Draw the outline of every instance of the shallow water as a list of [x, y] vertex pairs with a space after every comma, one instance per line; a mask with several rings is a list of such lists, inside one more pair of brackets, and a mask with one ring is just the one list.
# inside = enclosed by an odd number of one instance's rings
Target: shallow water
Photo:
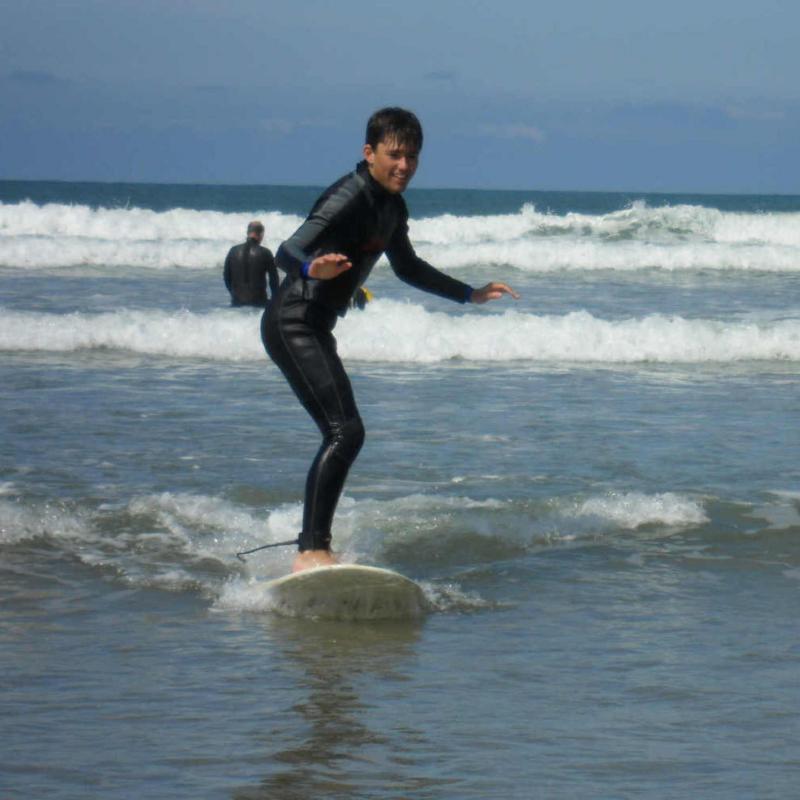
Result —
[[[466, 280], [505, 277], [524, 294], [519, 303], [467, 309], [409, 291], [382, 266], [370, 282], [378, 299], [336, 329], [369, 433], [336, 517], [335, 542], [344, 558], [398, 569], [421, 583], [434, 610], [419, 622], [351, 624], [280, 618], [254, 581], [286, 572], [293, 554], [278, 549], [237, 561], [235, 551], [296, 535], [305, 470], [318, 444], [315, 430], [259, 347], [257, 314], [226, 310], [220, 274], [226, 228], [237, 231], [246, 194], [213, 207], [197, 187], [169, 187], [145, 215], [108, 202], [110, 188], [60, 187], [63, 194], [36, 198], [43, 186], [30, 184], [31, 205], [6, 193], [0, 226], [0, 425], [0, 785], [2, 797], [459, 798], [671, 798], [792, 797], [800, 764], [800, 654], [794, 610], [800, 589], [800, 469], [798, 465], [800, 318], [794, 298], [800, 251], [791, 231], [800, 203], [781, 198], [674, 199], [666, 212], [653, 199], [628, 211], [623, 196], [560, 196], [551, 213], [519, 210], [531, 199], [495, 193], [419, 193], [428, 217], [417, 226], [430, 258]], [[65, 226], [55, 262], [28, 255], [39, 217], [52, 229], [75, 217], [94, 225], [93, 242]], [[200, 243], [173, 241], [170, 224], [195, 225], [196, 217], [159, 217], [177, 195], [187, 214], [219, 214]], [[506, 253], [507, 263], [494, 267], [462, 244], [470, 236]], [[295, 196], [274, 205], [275, 226], [296, 224]], [[192, 267], [160, 259], [181, 250], [210, 260]], [[120, 219], [130, 230], [121, 240], [107, 233]], [[581, 270], [557, 264], [583, 252]]]

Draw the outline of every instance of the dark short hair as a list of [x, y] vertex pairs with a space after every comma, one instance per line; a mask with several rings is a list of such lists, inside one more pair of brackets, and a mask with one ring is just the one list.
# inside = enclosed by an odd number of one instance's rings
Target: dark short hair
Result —
[[255, 233], [259, 234], [264, 232], [264, 225], [259, 221], [253, 221], [248, 224], [247, 230], [247, 234]]
[[414, 113], [405, 109], [397, 107], [386, 107], [377, 111], [369, 118], [366, 129], [365, 143], [374, 148], [383, 141], [394, 139], [398, 144], [421, 151], [423, 142], [423, 134], [421, 124]]

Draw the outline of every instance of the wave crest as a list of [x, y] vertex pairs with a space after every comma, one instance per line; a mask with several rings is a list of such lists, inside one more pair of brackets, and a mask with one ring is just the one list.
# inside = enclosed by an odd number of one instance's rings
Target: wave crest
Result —
[[[753, 361], [800, 361], [800, 320], [757, 322], [736, 322], [657, 315], [621, 320], [604, 320], [582, 310], [560, 316], [527, 314], [509, 310], [501, 314], [468, 312], [455, 315], [428, 311], [420, 306], [388, 300], [374, 300], [363, 313], [349, 315], [336, 329], [341, 354], [346, 359], [369, 362], [435, 363], [455, 359], [469, 361], [615, 364], [642, 363], [727, 363]], [[98, 314], [74, 313], [63, 315], [39, 312], [21, 312], [5, 309], [0, 317], [0, 351], [69, 352], [104, 349], [178, 358], [198, 358], [229, 362], [262, 361], [266, 358], [260, 341], [259, 316], [228, 308], [207, 313], [123, 310]]]
[[[525, 271], [589, 270], [686, 269], [800, 271], [800, 212], [744, 213], [690, 205], [650, 207], [641, 200], [624, 209], [599, 215], [543, 212], [528, 203], [514, 214], [467, 216], [448, 214], [410, 221], [411, 237], [423, 257], [446, 269], [503, 264]], [[13, 204], [0, 203], [0, 266], [25, 270], [81, 266], [112, 268], [124, 266], [153, 269], [184, 268], [206, 269], [219, 268], [229, 247], [243, 239], [246, 222], [255, 215], [261, 218], [267, 227], [265, 244], [273, 250], [297, 228], [303, 218], [275, 211], [233, 213], [179, 208], [160, 212], [139, 208], [92, 208], [84, 205], [52, 204], [39, 205], [26, 201]]]
[[465, 314], [453, 316], [387, 300], [369, 309], [367, 314], [352, 316], [340, 337], [343, 350], [349, 357], [367, 361], [437, 362], [452, 359], [501, 362], [518, 360], [551, 363], [726, 363], [746, 361], [800, 360], [800, 321], [792, 320], [760, 323], [694, 319], [658, 314], [624, 320], [604, 320], [584, 311], [572, 312], [561, 316], [528, 314], [509, 310], [499, 314]]

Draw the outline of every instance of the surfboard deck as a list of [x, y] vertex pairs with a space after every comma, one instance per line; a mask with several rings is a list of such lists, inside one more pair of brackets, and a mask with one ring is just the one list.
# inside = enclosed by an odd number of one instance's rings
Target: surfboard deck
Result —
[[311, 568], [266, 582], [264, 588], [269, 593], [272, 606], [276, 612], [288, 616], [322, 619], [355, 620], [410, 619], [420, 617], [427, 611], [428, 605], [421, 587], [410, 579], [394, 571], [377, 567], [349, 564]]

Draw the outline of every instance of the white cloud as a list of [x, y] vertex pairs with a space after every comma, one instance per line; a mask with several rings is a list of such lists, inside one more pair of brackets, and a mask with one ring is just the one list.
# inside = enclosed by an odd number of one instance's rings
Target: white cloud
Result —
[[547, 140], [546, 133], [541, 129], [534, 126], [519, 124], [511, 124], [495, 125], [481, 125], [478, 132], [482, 135], [504, 139], [524, 139], [539, 144]]

